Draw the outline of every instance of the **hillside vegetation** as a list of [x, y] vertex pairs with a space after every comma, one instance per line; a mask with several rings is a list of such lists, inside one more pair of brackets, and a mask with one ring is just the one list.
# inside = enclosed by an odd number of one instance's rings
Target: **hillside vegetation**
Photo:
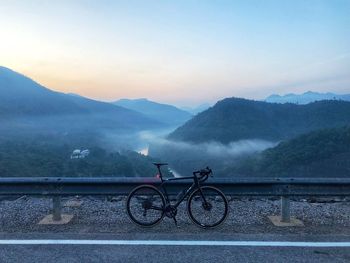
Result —
[[350, 102], [332, 100], [320, 101], [304, 105], [290, 104], [278, 104], [235, 98], [229, 98], [218, 102], [215, 106], [199, 114], [169, 135], [169, 139], [197, 143], [212, 141], [216, 141], [226, 144], [233, 141], [248, 139], [260, 139], [272, 141], [277, 141], [289, 139], [304, 133], [320, 129], [337, 127], [350, 124]]
[[[64, 137], [53, 136], [45, 135], [8, 139], [0, 138], [0, 177], [34, 177], [38, 176], [49, 177], [117, 177], [124, 176], [131, 177], [135, 176], [144, 177], [152, 177], [157, 172], [152, 164], [155, 159], [140, 154], [135, 152], [126, 150], [116, 151], [107, 151], [106, 149], [99, 147], [94, 138], [89, 136], [85, 137], [78, 136], [78, 138], [70, 137], [69, 139]], [[90, 154], [83, 159], [70, 159], [71, 155], [74, 149], [90, 149]]]
[[317, 176], [322, 177], [339, 177], [341, 176], [350, 177], [350, 126], [321, 130], [302, 135], [289, 141], [282, 142], [277, 146], [263, 152], [256, 165], [255, 171], [264, 175], [283, 176], [309, 176], [313, 177]]

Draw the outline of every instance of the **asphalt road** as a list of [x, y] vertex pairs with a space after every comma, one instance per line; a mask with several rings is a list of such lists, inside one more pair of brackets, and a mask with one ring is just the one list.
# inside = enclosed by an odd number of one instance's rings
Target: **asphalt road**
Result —
[[[30, 262], [105, 262], [328, 262], [350, 262], [350, 237], [345, 235], [314, 235], [310, 236], [265, 234], [259, 235], [238, 235], [222, 234], [214, 236], [204, 232], [203, 234], [156, 234], [148, 235], [147, 233], [115, 234], [30, 234], [3, 234], [1, 241], [8, 240], [14, 241], [19, 240], [45, 241], [50, 240], [53, 244], [47, 245], [28, 244], [24, 245], [13, 244], [7, 245], [0, 245], [0, 262], [19, 262], [23, 263]], [[68, 242], [75, 241], [87, 242], [102, 241], [109, 242], [131, 240], [135, 241], [140, 240], [146, 244], [119, 245], [113, 244], [106, 245], [96, 244], [54, 244], [64, 241]], [[183, 245], [153, 245], [148, 242], [153, 240], [160, 242], [175, 240]], [[320, 242], [327, 242], [332, 245], [337, 246], [335, 242], [347, 242], [347, 247], [317, 247], [317, 244], [325, 244]], [[300, 241], [304, 241], [308, 245], [314, 245], [314, 247], [292, 247], [289, 245]], [[234, 245], [230, 243], [221, 245], [209, 245], [213, 241], [235, 241]], [[206, 241], [204, 245], [194, 244], [197, 240]], [[251, 242], [247, 245], [239, 244], [246, 241]], [[289, 242], [284, 246], [285, 241]]]

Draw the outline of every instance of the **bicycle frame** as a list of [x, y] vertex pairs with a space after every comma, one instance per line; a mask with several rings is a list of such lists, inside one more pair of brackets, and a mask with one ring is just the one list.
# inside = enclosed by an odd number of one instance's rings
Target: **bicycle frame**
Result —
[[183, 200], [196, 190], [199, 189], [199, 190], [204, 201], [206, 202], [206, 200], [200, 187], [200, 182], [196, 175], [188, 177], [174, 178], [169, 178], [163, 179], [162, 174], [160, 167], [157, 167], [159, 172], [159, 176], [161, 180], [161, 183], [159, 187], [164, 195], [166, 200], [166, 204], [171, 204], [169, 196], [167, 190], [166, 192], [165, 184], [170, 181], [183, 180], [193, 179], [194, 180], [191, 186], [186, 189], [184, 194], [178, 199], [177, 199], [175, 204], [171, 205], [176, 208], [181, 204]]
[[[205, 182], [212, 173], [211, 169], [208, 167], [198, 171], [193, 171], [193, 176], [185, 177], [178, 177], [164, 178], [160, 168], [163, 165], [167, 165], [164, 163], [154, 163], [157, 167], [159, 173], [157, 177], [161, 182], [157, 183], [141, 185], [133, 189], [130, 193], [127, 199], [127, 212], [131, 220], [135, 223], [142, 226], [152, 226], [160, 222], [165, 216], [173, 219], [177, 226], [176, 214], [179, 206], [187, 197], [187, 208], [188, 214], [193, 223], [204, 228], [214, 227], [220, 224], [226, 219], [228, 210], [228, 203], [224, 194], [217, 188], [210, 186], [202, 186], [202, 183]], [[178, 180], [192, 180], [190, 181], [184, 181], [185, 184], [181, 191], [177, 196], [176, 200], [170, 199], [166, 184], [170, 181], [176, 181]], [[223, 208], [222, 213], [216, 213], [213, 215], [204, 214], [200, 212], [198, 214], [198, 207], [202, 211], [211, 211], [213, 206], [217, 206], [216, 199], [211, 199], [211, 196], [217, 196], [221, 198], [224, 207], [220, 206], [220, 209]], [[152, 213], [150, 218], [146, 218], [148, 209], [161, 211], [161, 213], [157, 212], [156, 214]], [[208, 215], [210, 218], [210, 222], [207, 221]], [[136, 203], [132, 201], [130, 200], [136, 200]], [[217, 218], [218, 215], [223, 217]], [[141, 214], [136, 213], [141, 212]]]

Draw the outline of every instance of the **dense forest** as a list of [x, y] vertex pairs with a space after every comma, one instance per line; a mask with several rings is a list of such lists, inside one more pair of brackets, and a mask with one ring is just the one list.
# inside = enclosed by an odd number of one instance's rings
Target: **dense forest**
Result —
[[[150, 151], [155, 156], [161, 156], [170, 162], [173, 168], [179, 173], [185, 175], [189, 174], [195, 169], [208, 165], [212, 167], [216, 176], [221, 177], [329, 177], [350, 177], [350, 126], [343, 126], [338, 128], [324, 129], [315, 131], [301, 135], [289, 140], [283, 141], [274, 146], [265, 145], [267, 149], [260, 151], [257, 145], [264, 143], [257, 141], [243, 141], [228, 145], [212, 144], [200, 144], [168, 143], [165, 147], [161, 145], [153, 145]], [[244, 148], [250, 147], [251, 151], [244, 151]]]
[[272, 141], [277, 141], [289, 139], [304, 133], [319, 129], [337, 127], [350, 124], [350, 102], [333, 100], [320, 101], [304, 105], [300, 105], [288, 103], [284, 104], [271, 103], [235, 98], [229, 98], [218, 102], [215, 106], [199, 114], [169, 135], [169, 139], [173, 140], [200, 143], [214, 141], [220, 142], [226, 144], [234, 141], [248, 139], [260, 139]]
[[329, 177], [339, 177], [343, 176], [350, 177], [350, 126], [321, 130], [302, 135], [289, 141], [281, 142], [278, 146], [264, 151], [256, 163], [253, 172], [258, 172], [259, 174], [279, 176], [294, 176], [299, 177], [303, 176], [308, 177], [312, 176]]
[[[113, 151], [100, 147], [94, 136], [77, 134], [73, 136], [68, 136], [62, 137], [55, 135], [44, 134], [28, 135], [29, 134], [21, 135], [17, 134], [17, 136], [8, 137], [0, 137], [0, 177], [33, 177], [37, 176], [52, 177], [81, 177], [106, 176], [111, 177], [118, 176], [126, 176], [130, 177], [137, 176], [143, 177], [154, 176], [156, 172], [152, 162], [156, 160], [133, 151], [125, 150]], [[87, 157], [80, 159], [71, 159], [71, 154], [76, 149], [87, 149], [91, 152]]]
[[350, 126], [346, 126], [336, 128], [320, 130], [301, 135], [293, 139], [279, 143], [276, 147], [270, 148], [258, 154], [249, 156], [242, 159], [239, 163], [228, 165], [219, 172], [224, 176], [250, 176], [254, 177], [258, 176], [271, 177], [350, 177]]

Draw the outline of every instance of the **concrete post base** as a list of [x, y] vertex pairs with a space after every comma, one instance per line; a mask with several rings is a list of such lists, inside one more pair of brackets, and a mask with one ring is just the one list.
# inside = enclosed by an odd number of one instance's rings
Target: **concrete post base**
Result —
[[75, 216], [67, 214], [62, 214], [60, 220], [54, 220], [53, 218], [53, 214], [50, 214], [46, 216], [37, 224], [42, 225], [60, 225], [69, 223], [73, 218]]
[[303, 222], [300, 220], [293, 217], [291, 217], [289, 222], [284, 222], [281, 220], [281, 216], [268, 216], [268, 217], [272, 223], [276, 226], [281, 227], [287, 227], [300, 226], [304, 226]]

